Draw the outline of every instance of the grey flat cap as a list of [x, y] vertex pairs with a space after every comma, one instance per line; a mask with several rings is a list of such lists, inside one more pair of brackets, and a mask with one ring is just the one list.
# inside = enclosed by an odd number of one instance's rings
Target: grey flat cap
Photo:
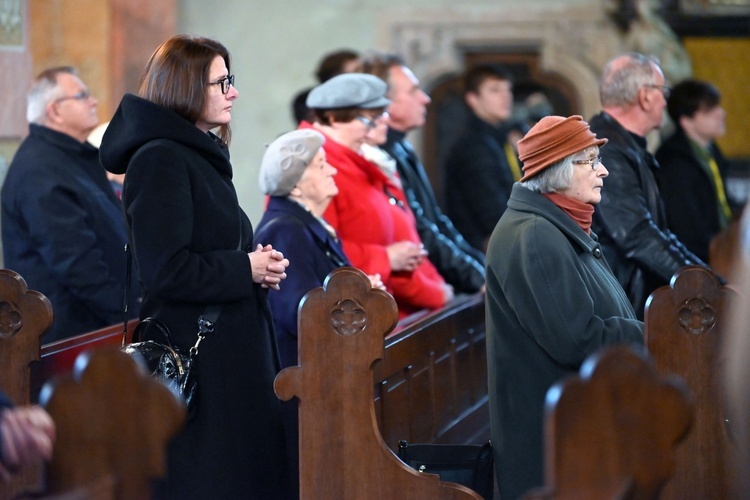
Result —
[[385, 97], [387, 90], [387, 84], [379, 78], [373, 75], [361, 73], [344, 73], [328, 80], [313, 89], [307, 97], [306, 104], [308, 108], [315, 109], [359, 108], [368, 109], [386, 107], [391, 101]]
[[265, 194], [273, 196], [287, 196], [302, 176], [305, 170], [325, 142], [325, 138], [321, 133], [311, 129], [302, 129], [289, 132], [282, 135], [268, 145], [262, 160], [259, 176], [259, 184], [261, 191]]

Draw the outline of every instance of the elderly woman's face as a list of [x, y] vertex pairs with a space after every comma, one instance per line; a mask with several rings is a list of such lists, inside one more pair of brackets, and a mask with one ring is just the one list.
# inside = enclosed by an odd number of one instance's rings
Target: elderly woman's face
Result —
[[304, 171], [296, 186], [301, 191], [301, 198], [315, 205], [327, 204], [338, 192], [338, 188], [335, 183], [334, 178], [337, 172], [336, 168], [329, 164], [326, 160], [325, 151], [321, 147]]
[[589, 149], [584, 153], [578, 154], [573, 157], [573, 172], [569, 188], [564, 190], [560, 190], [559, 193], [582, 202], [590, 204], [598, 204], [601, 200], [601, 191], [603, 184], [603, 178], [607, 176], [608, 172], [605, 166], [600, 162], [598, 149]]

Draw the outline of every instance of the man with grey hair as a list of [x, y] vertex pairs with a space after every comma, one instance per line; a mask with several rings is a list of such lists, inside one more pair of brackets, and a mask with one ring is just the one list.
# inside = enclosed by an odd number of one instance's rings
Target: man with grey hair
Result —
[[484, 289], [485, 278], [484, 265], [484, 254], [471, 246], [439, 207], [433, 190], [423, 166], [412, 146], [406, 139], [407, 132], [423, 127], [430, 98], [420, 87], [418, 79], [399, 55], [371, 52], [361, 56], [359, 71], [377, 76], [388, 83], [388, 97], [391, 101], [388, 107], [388, 140], [380, 148], [395, 159], [398, 172], [410, 207], [416, 218], [418, 233], [429, 255], [429, 259], [448, 283], [461, 293], [472, 293]]
[[[5, 266], [19, 273], [30, 288], [42, 292], [51, 301], [55, 315], [54, 326], [43, 338], [43, 342], [50, 342], [114, 324], [122, 320], [126, 271], [125, 245], [127, 241], [125, 222], [121, 205], [114, 193], [99, 162], [98, 151], [85, 140], [98, 121], [96, 111], [97, 101], [71, 67], [58, 67], [43, 71], [32, 81], [27, 100], [27, 118], [30, 123], [29, 136], [24, 139], [10, 166], [1, 192], [2, 235]], [[138, 313], [138, 280], [133, 278], [129, 296], [129, 313], [134, 318]]]
[[654, 175], [658, 165], [654, 157], [647, 149], [646, 134], [660, 127], [670, 88], [665, 83], [665, 77], [656, 59], [637, 53], [628, 53], [614, 58], [605, 66], [600, 82], [600, 95], [603, 111], [590, 120], [591, 129], [597, 136], [609, 139], [609, 143], [601, 151], [602, 162], [609, 170], [606, 189], [602, 191], [602, 199], [594, 215], [592, 229], [597, 234], [610, 267], [627, 294], [639, 319], [643, 318], [645, 303], [651, 292], [660, 286], [666, 285], [677, 270], [686, 265], [706, 265], [688, 250], [667, 227], [667, 220]]

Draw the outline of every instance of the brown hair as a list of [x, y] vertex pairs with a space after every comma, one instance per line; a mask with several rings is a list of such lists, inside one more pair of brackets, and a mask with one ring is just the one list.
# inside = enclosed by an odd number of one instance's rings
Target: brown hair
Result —
[[390, 84], [390, 69], [393, 67], [406, 66], [404, 59], [396, 53], [385, 53], [376, 51], [372, 51], [361, 55], [357, 69], [358, 72], [371, 74], [380, 78]]
[[[141, 78], [139, 94], [143, 98], [173, 111], [194, 124], [199, 120], [206, 106], [206, 92], [209, 82], [211, 64], [217, 55], [223, 58], [227, 68], [231, 73], [230, 57], [228, 51], [221, 43], [207, 38], [178, 35], [171, 38], [158, 47], [149, 59]], [[231, 138], [231, 130], [229, 124], [220, 125], [217, 135], [228, 146]]]

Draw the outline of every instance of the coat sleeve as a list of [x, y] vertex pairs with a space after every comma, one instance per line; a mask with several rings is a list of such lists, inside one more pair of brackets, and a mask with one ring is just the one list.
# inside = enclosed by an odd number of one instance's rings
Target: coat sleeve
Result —
[[272, 290], [269, 294], [269, 299], [273, 311], [274, 321], [280, 331], [288, 332], [296, 336], [298, 309], [300, 301], [310, 290], [322, 286], [323, 281], [316, 273], [316, 259], [322, 258], [327, 259], [321, 252], [306, 227], [302, 223], [286, 218], [280, 217], [275, 220], [269, 231], [265, 231], [260, 226], [256, 236], [256, 242], [264, 245], [270, 243], [276, 249], [282, 252], [290, 261], [290, 265], [287, 270], [287, 278], [282, 282], [278, 291]]
[[707, 265], [694, 255], [668, 230], [661, 230], [654, 221], [640, 187], [639, 179], [631, 166], [632, 160], [624, 152], [614, 148], [607, 153], [606, 148], [602, 153], [604, 164], [610, 173], [605, 181], [602, 199], [597, 208], [597, 216], [624, 256], [667, 283], [678, 269], [687, 265]]
[[[252, 270], [246, 251], [237, 249], [237, 215], [239, 209], [235, 202], [224, 199], [229, 193], [215, 191], [210, 194], [212, 205], [227, 204], [227, 220], [200, 224], [196, 222], [199, 210], [204, 221], [207, 211], [214, 209], [204, 203], [194, 204], [193, 191], [200, 188], [192, 185], [189, 172], [191, 160], [176, 149], [161, 145], [145, 146], [130, 162], [125, 183], [126, 212], [130, 226], [135, 254], [145, 291], [165, 299], [195, 303], [225, 302], [253, 297], [256, 293], [256, 287], [252, 280]], [[226, 232], [218, 229], [220, 222], [225, 222]], [[197, 248], [196, 243], [199, 239], [205, 248]], [[216, 241], [227, 241], [226, 245], [218, 245]], [[205, 164], [197, 168], [210, 168]], [[217, 182], [216, 187], [224, 185]]]
[[[519, 323], [553, 359], [565, 366], [578, 367], [587, 357], [602, 346], [626, 343], [643, 343], [643, 323], [635, 319], [622, 316], [601, 317], [595, 313], [595, 300], [611, 300], [611, 297], [595, 297], [589, 290], [576, 262], [579, 258], [565, 237], [548, 223], [536, 221], [530, 229], [522, 234], [512, 248], [509, 268], [505, 283], [501, 284], [510, 306], [517, 314]], [[597, 293], [608, 293], [605, 289]], [[622, 301], [627, 301], [623, 293]]]

